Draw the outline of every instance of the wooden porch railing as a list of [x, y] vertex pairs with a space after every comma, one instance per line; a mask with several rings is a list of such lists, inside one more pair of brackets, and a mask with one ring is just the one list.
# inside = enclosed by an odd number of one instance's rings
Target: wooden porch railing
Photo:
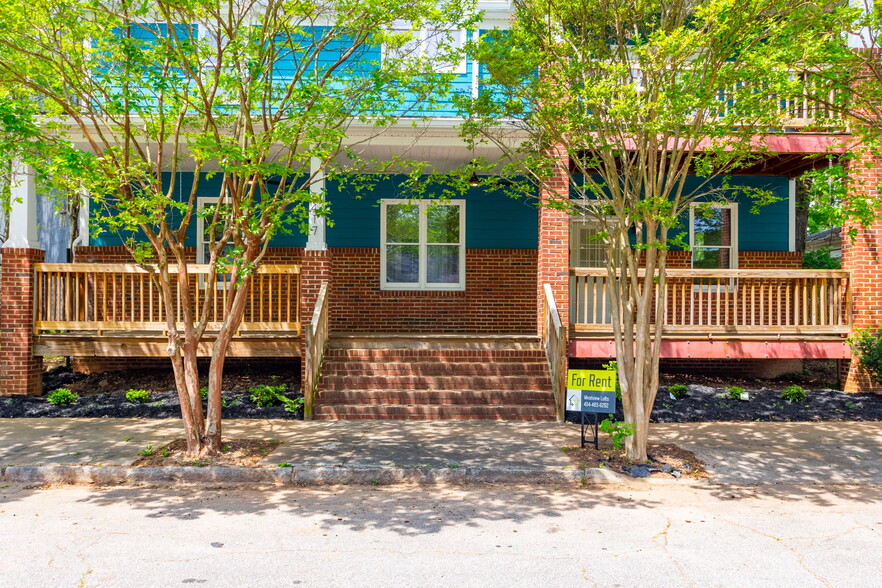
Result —
[[[851, 288], [848, 271], [835, 270], [698, 270], [668, 269], [667, 299], [664, 311], [664, 334], [672, 336], [696, 336], [707, 335], [730, 336], [830, 336], [849, 333], [851, 323]], [[607, 334], [611, 332], [609, 284], [605, 268], [571, 268], [570, 309], [575, 334]]]
[[[163, 332], [168, 328], [161, 293], [146, 270], [136, 264], [43, 263], [35, 265], [35, 332], [58, 331], [137, 332]], [[300, 265], [265, 265], [257, 268], [239, 331], [267, 331], [300, 333]], [[193, 264], [187, 267], [189, 283], [193, 298], [190, 302], [198, 321], [202, 312], [202, 292], [205, 287], [217, 288], [213, 304], [208, 310], [208, 331], [217, 330], [225, 319], [228, 297], [232, 296], [228, 274], [219, 275], [215, 284], [205, 284], [210, 266]], [[178, 313], [183, 303], [177, 298], [177, 284], [173, 283], [172, 288]], [[169, 272], [178, 273], [178, 267], [171, 267]]]
[[544, 306], [541, 338], [549, 367], [557, 417], [559, 421], [563, 422], [565, 413], [567, 368], [568, 364], [567, 338], [566, 329], [562, 324], [550, 284], [544, 284]]
[[322, 365], [329, 338], [329, 323], [328, 282], [322, 282], [316, 302], [315, 308], [311, 322], [306, 325], [305, 338], [306, 349], [305, 362], [304, 405], [304, 420], [312, 420], [315, 393], [320, 379]]

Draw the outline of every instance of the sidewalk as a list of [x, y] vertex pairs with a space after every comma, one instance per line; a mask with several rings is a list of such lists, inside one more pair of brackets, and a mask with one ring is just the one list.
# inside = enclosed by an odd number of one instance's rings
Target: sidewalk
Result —
[[[157, 448], [183, 435], [179, 420], [99, 419], [0, 419], [0, 465], [3, 481], [96, 481], [116, 472], [126, 481], [200, 481], [298, 483], [491, 482], [525, 482], [580, 483], [586, 475], [589, 483], [621, 483], [631, 481], [606, 470], [576, 471], [559, 447], [579, 444], [578, 426], [553, 423], [470, 421], [328, 421], [226, 420], [224, 437], [278, 439], [284, 443], [261, 464], [272, 467], [248, 471], [235, 468], [144, 468], [132, 471], [128, 467], [148, 444]], [[697, 454], [715, 474], [710, 483], [735, 484], [882, 484], [882, 423], [705, 423], [652, 425], [651, 442], [672, 442]], [[276, 468], [279, 463], [290, 463], [292, 468]]]

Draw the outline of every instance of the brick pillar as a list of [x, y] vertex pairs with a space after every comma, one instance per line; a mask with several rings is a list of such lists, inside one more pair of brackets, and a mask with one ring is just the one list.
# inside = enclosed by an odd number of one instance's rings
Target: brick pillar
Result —
[[[872, 225], [866, 228], [858, 227], [858, 234], [853, 243], [848, 236], [846, 226], [842, 232], [842, 255], [843, 269], [851, 271], [852, 298], [854, 311], [853, 324], [855, 328], [861, 328], [882, 325], [882, 213], [880, 208]], [[879, 189], [882, 178], [882, 158], [864, 153], [849, 164], [850, 180], [850, 189], [855, 192], [867, 194], [878, 199]], [[843, 362], [843, 387], [846, 392], [871, 391], [880, 391], [859, 368], [856, 361]]]
[[[301, 341], [302, 345], [301, 360], [301, 367], [305, 367], [305, 356], [306, 350], [305, 339], [306, 325], [310, 323], [315, 309], [315, 305], [322, 281], [327, 281], [331, 288], [331, 275], [330, 252], [326, 250], [304, 250], [301, 265], [301, 297], [300, 304], [302, 325], [303, 325]], [[303, 386], [305, 377], [305, 370], [301, 368], [301, 386]], [[326, 299], [326, 303], [331, 302]]]
[[569, 215], [567, 211], [550, 207], [549, 203], [569, 200], [569, 157], [562, 148], [556, 148], [557, 163], [553, 175], [540, 189], [538, 260], [537, 273], [537, 326], [540, 332], [542, 328], [544, 301], [544, 284], [550, 284], [556, 301], [563, 325], [569, 328]]
[[33, 264], [44, 261], [44, 250], [21, 248], [2, 248], [0, 252], [2, 259], [2, 271], [0, 271], [0, 395], [24, 394], [31, 395], [42, 395], [42, 357], [34, 357], [34, 337], [33, 326], [34, 314], [33, 301], [34, 279]]

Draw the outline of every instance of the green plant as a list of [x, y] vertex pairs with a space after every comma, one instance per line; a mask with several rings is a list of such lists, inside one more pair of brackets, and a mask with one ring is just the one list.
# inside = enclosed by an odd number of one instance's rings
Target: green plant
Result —
[[292, 464], [285, 462], [278, 464], [278, 467], [283, 468], [288, 468], [293, 467]]
[[259, 385], [249, 389], [250, 400], [260, 407], [264, 407], [273, 406], [280, 401], [279, 397], [287, 390], [284, 385], [273, 386], [267, 385]]
[[168, 451], [163, 451], [162, 454], [163, 457], [168, 457], [170, 454], [170, 452]]
[[616, 381], [615, 386], [616, 400], [621, 401], [622, 397], [621, 390], [618, 377], [618, 368], [617, 361], [614, 360], [602, 365], [603, 369], [616, 372]]
[[781, 397], [783, 399], [790, 403], [799, 402], [806, 400], [808, 393], [805, 389], [797, 385], [791, 385], [782, 390]]
[[204, 387], [200, 387], [199, 391], [200, 397], [205, 400], [208, 396], [208, 387], [206, 386], [202, 386]]
[[734, 386], [727, 388], [726, 393], [729, 399], [738, 400], [742, 399], [743, 395], [745, 394], [745, 390], [742, 388], [737, 386]]
[[688, 387], [684, 385], [680, 384], [676, 384], [668, 387], [668, 391], [671, 396], [675, 399], [679, 400], [685, 398], [688, 394]]
[[841, 258], [835, 258], [830, 253], [830, 248], [813, 251], [805, 251], [803, 258], [803, 269], [841, 269]]
[[139, 452], [138, 455], [146, 456], [150, 456], [154, 454], [154, 450], [152, 446], [153, 445], [148, 445], [145, 449]]
[[609, 418], [603, 420], [599, 426], [600, 430], [608, 435], [612, 441], [614, 449], [621, 449], [626, 438], [634, 434], [634, 428], [633, 424], [615, 420], [614, 415], [609, 415]]
[[861, 406], [855, 403], [848, 401], [845, 402], [845, 407], [851, 410], [856, 410], [861, 408]]
[[55, 405], [65, 405], [70, 404], [78, 400], [79, 396], [70, 390], [65, 388], [59, 388], [47, 394], [47, 401]]
[[852, 349], [854, 355], [861, 367], [869, 376], [872, 381], [878, 385], [882, 385], [882, 326], [878, 326], [874, 328], [862, 329], [857, 330], [855, 334], [848, 342]]
[[129, 389], [125, 395], [127, 400], [132, 403], [145, 403], [149, 401], [150, 397], [150, 392], [146, 390], [140, 389]]

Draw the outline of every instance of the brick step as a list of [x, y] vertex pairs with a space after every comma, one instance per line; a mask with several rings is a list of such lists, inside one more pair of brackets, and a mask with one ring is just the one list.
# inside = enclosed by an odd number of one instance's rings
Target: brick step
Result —
[[476, 406], [468, 405], [446, 406], [424, 405], [404, 406], [326, 405], [316, 407], [315, 418], [332, 420], [343, 419], [395, 419], [418, 420], [528, 420], [547, 421], [556, 419], [552, 407], [507, 405], [491, 406]]
[[376, 362], [442, 361], [447, 362], [484, 362], [491, 361], [512, 362], [516, 361], [539, 362], [545, 362], [545, 354], [543, 350], [477, 349], [338, 349], [330, 348], [326, 354], [326, 360], [342, 360]]
[[445, 390], [468, 389], [523, 390], [550, 390], [551, 384], [549, 376], [423, 376], [419, 375], [371, 376], [330, 375], [322, 377], [320, 387], [326, 390], [367, 389], [412, 389]]
[[448, 375], [475, 376], [506, 376], [517, 375], [546, 376], [548, 372], [545, 362], [454, 362], [432, 361], [400, 362], [367, 362], [326, 360], [322, 371], [323, 375]]
[[489, 406], [504, 405], [524, 405], [536, 407], [549, 406], [553, 404], [552, 392], [534, 391], [491, 390], [378, 390], [361, 389], [359, 390], [325, 390], [320, 392], [317, 401], [319, 406], [364, 404], [369, 405], [485, 405]]

